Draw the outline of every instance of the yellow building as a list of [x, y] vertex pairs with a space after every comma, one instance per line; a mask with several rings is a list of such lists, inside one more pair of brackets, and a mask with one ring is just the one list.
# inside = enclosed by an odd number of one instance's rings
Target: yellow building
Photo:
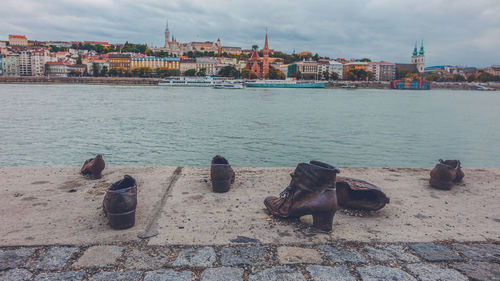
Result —
[[180, 59], [173, 57], [163, 57], [143, 56], [135, 56], [131, 58], [130, 65], [130, 69], [133, 69], [141, 67], [148, 67], [154, 70], [158, 68], [163, 68], [180, 70]]
[[368, 71], [368, 63], [366, 62], [347, 62], [349, 63], [345, 63], [343, 67], [343, 77], [345, 78], [347, 77], [347, 73], [349, 73], [349, 71], [356, 69], [362, 69], [366, 71]]

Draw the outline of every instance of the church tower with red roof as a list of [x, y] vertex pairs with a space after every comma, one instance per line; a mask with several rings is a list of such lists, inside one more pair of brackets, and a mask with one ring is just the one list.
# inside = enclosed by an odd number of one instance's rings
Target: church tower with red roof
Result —
[[263, 50], [262, 49], [263, 54], [263, 58], [262, 75], [265, 76], [269, 71], [269, 54], [268, 41], [268, 37], [267, 32], [266, 30], [265, 40], [265, 44]]

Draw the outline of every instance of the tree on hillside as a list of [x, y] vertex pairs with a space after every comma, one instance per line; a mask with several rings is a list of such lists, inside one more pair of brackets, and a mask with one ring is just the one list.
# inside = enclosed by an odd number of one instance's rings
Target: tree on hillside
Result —
[[252, 50], [256, 51], [259, 47], [257, 46], [259, 45], [252, 45], [251, 49], [252, 47]]
[[218, 76], [223, 77], [239, 77], [239, 72], [235, 67], [231, 66], [224, 66], [226, 67], [222, 67], [218, 73]]
[[190, 70], [186, 70], [184, 74], [184, 76], [196, 76], [196, 70], [194, 69], [188, 69]]
[[331, 72], [330, 75], [330, 80], [338, 80], [339, 78], [339, 74], [335, 72]]
[[464, 76], [460, 74], [454, 74], [452, 78], [452, 81], [457, 82], [464, 82], [466, 80]]
[[170, 69], [165, 67], [161, 67], [156, 69], [156, 73], [159, 77], [163, 77], [178, 76], [180, 75], [180, 71], [177, 69]]
[[246, 69], [242, 69], [241, 72], [241, 78], [248, 79], [252, 78], [251, 77], [252, 72], [249, 69], [245, 68]]
[[282, 80], [286, 79], [286, 77], [284, 73], [279, 70], [274, 68], [275, 67], [270, 67], [269, 72], [265, 74], [265, 78], [268, 79], [278, 80]]
[[367, 58], [363, 58], [358, 61], [362, 62], [371, 62], [371, 59]]
[[199, 70], [196, 75], [199, 76], [206, 76], [206, 68], [203, 68], [199, 69]]
[[330, 77], [330, 73], [327, 71], [323, 71], [321, 76], [322, 76], [323, 79], [328, 81]]
[[441, 78], [440, 77], [437, 73], [433, 72], [432, 72], [425, 74], [425, 79], [431, 81], [437, 81]]
[[77, 65], [82, 65], [82, 56], [79, 54], [77, 59], [76, 62]]

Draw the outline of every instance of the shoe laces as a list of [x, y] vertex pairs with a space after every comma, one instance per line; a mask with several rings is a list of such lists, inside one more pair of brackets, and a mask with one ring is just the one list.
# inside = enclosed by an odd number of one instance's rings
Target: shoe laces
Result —
[[285, 198], [291, 195], [294, 190], [294, 188], [290, 186], [288, 186], [279, 194], [280, 198]]

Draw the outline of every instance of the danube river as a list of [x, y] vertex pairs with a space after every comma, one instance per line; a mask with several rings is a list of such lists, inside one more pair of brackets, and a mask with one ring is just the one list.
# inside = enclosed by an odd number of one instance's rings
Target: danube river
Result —
[[235, 166], [294, 166], [299, 162], [315, 159], [324, 161], [336, 166], [374, 167], [378, 166], [431, 167], [440, 159], [461, 159], [463, 167], [500, 167], [500, 93], [492, 92], [441, 90], [422, 91], [319, 89], [265, 89], [219, 90], [208, 88], [171, 88], [151, 86], [51, 85], [14, 84], [0, 84], [0, 167], [13, 166], [79, 166], [88, 158], [101, 152], [108, 165], [142, 166], [149, 165], [208, 166], [213, 155], [222, 154]]

